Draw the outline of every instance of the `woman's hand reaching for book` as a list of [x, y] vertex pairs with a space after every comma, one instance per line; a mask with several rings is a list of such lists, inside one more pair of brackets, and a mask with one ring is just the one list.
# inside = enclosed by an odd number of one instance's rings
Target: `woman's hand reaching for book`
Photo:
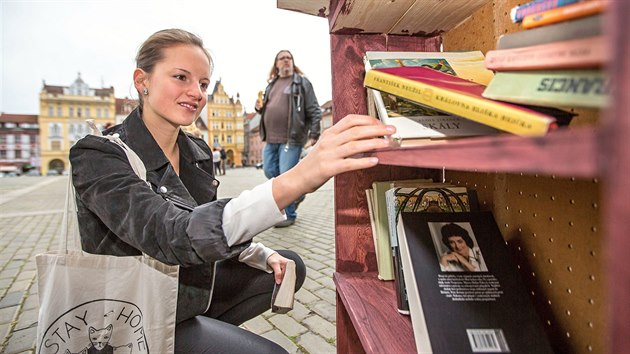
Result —
[[323, 133], [311, 152], [292, 169], [274, 179], [273, 184], [273, 195], [279, 208], [283, 209], [302, 195], [315, 191], [333, 176], [341, 173], [373, 167], [378, 164], [378, 158], [371, 156], [365, 157], [361, 156], [364, 152], [390, 147], [389, 139], [383, 139], [395, 133], [395, 127], [384, 125], [375, 118], [363, 115], [348, 115]]

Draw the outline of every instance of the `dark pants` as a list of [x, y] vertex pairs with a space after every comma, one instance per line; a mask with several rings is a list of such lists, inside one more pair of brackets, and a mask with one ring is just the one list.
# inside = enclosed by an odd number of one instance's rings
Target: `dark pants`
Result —
[[[286, 353], [282, 347], [262, 337], [243, 329], [238, 326], [270, 309], [271, 297], [274, 285], [274, 278], [273, 273], [268, 273], [250, 267], [236, 259], [230, 259], [218, 263], [211, 306], [207, 313], [182, 322], [176, 326], [175, 337], [175, 353], [201, 353]], [[306, 269], [302, 260], [295, 252], [283, 250], [278, 252], [283, 256], [296, 262], [296, 291], [302, 286], [306, 275]]]

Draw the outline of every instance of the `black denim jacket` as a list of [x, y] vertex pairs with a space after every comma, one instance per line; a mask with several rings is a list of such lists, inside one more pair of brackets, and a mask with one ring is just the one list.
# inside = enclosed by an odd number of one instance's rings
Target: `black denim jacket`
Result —
[[212, 293], [215, 262], [221, 260], [238, 256], [250, 243], [228, 247], [222, 227], [223, 210], [229, 199], [216, 200], [218, 182], [213, 177], [212, 154], [206, 142], [180, 131], [177, 141], [180, 152], [180, 175], [178, 176], [144, 124], [137, 108], [121, 124], [107, 130], [104, 134], [118, 133], [120, 137], [141, 159], [146, 167], [149, 186], [134, 173], [122, 148], [101, 137], [89, 135], [78, 141], [70, 150], [73, 183], [76, 191], [79, 226], [83, 250], [90, 253], [123, 256], [146, 254], [165, 263], [180, 266], [177, 317], [178, 322], [203, 313], [207, 310]]

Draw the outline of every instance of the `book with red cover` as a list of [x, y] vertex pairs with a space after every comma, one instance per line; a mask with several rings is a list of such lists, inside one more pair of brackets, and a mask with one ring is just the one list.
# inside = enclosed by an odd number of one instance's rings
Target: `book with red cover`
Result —
[[486, 68], [497, 71], [501, 71], [553, 69], [572, 69], [595, 68], [603, 66], [609, 62], [611, 56], [608, 43], [605, 36], [590, 37], [519, 48], [509, 49], [492, 50], [487, 53], [485, 59]]
[[497, 101], [483, 97], [485, 86], [431, 69], [422, 67], [395, 67], [371, 69], [367, 72], [364, 82], [365, 86], [410, 100], [419, 104], [426, 105], [453, 114], [505, 131], [524, 136], [541, 136], [554, 129], [558, 126], [558, 120], [565, 122], [567, 117], [569, 121], [573, 114], [557, 109], [547, 109], [541, 110], [537, 107], [527, 106]]

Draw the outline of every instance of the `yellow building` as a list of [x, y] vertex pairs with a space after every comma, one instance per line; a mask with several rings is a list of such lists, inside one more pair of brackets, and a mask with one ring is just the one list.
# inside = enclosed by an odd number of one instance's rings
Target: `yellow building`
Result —
[[116, 103], [113, 87], [107, 88], [91, 88], [81, 79], [80, 72], [77, 78], [70, 86], [56, 86], [48, 85], [44, 82], [40, 97], [40, 110], [39, 123], [40, 129], [41, 171], [44, 176], [51, 170], [55, 170], [59, 172], [69, 172], [69, 160], [68, 156], [70, 148], [75, 142], [87, 134], [88, 130], [85, 121], [92, 118], [100, 129], [108, 123], [115, 123]]
[[242, 155], [245, 148], [243, 108], [238, 94], [235, 100], [227, 95], [220, 79], [216, 83], [212, 92], [208, 97], [207, 109], [208, 119], [208, 144], [212, 147], [218, 146], [223, 147], [227, 154], [227, 166], [243, 166]]

